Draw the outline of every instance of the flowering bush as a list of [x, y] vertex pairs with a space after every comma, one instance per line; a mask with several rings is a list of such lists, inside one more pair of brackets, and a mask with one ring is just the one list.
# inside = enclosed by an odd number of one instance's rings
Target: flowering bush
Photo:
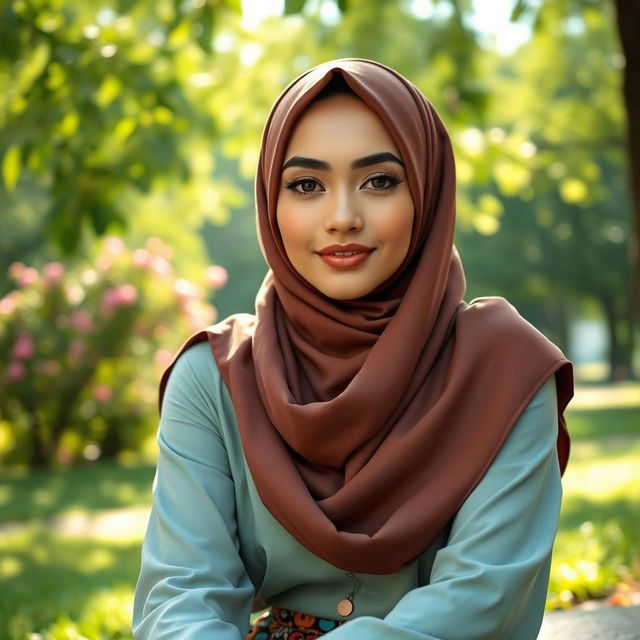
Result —
[[217, 264], [208, 268], [198, 284], [174, 276], [170, 248], [157, 238], [149, 238], [143, 247], [130, 252], [118, 237], [107, 237], [94, 264], [83, 264], [67, 272], [61, 262], [49, 262], [40, 271], [17, 262], [11, 265], [9, 272], [17, 286], [0, 301], [0, 460], [33, 466], [68, 464], [81, 458], [93, 459], [139, 448], [155, 430], [158, 375], [170, 361], [174, 351], [189, 333], [215, 321], [215, 309], [205, 301], [206, 290], [224, 286], [227, 272]]

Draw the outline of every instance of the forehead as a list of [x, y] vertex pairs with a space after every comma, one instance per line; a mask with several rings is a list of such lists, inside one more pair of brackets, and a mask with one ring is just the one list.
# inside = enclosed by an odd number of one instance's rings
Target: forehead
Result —
[[349, 94], [339, 94], [313, 102], [299, 118], [294, 128], [287, 147], [286, 158], [292, 155], [303, 155], [316, 158], [321, 158], [328, 155], [353, 154], [390, 150], [398, 154], [397, 148], [389, 132], [380, 119], [361, 99]]

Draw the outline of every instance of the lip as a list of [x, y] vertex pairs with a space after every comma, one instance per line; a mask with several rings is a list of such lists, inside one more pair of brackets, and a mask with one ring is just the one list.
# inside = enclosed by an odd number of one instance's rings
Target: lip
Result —
[[323, 248], [315, 253], [326, 263], [333, 268], [340, 269], [351, 269], [358, 266], [368, 259], [368, 258], [375, 249], [367, 246], [356, 243], [350, 243], [343, 245], [335, 244]]

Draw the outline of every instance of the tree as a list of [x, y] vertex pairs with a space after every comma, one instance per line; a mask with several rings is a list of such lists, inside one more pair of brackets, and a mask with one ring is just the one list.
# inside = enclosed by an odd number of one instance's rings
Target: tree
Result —
[[637, 36], [640, 23], [640, 0], [615, 0], [618, 30], [622, 49], [625, 59], [623, 93], [626, 106], [628, 134], [627, 143], [631, 195], [634, 215], [632, 224], [633, 234], [630, 246], [630, 260], [634, 267], [633, 292], [635, 299], [635, 316], [640, 323], [640, 41]]
[[[549, 3], [545, 15], [547, 26], [536, 31], [532, 39], [509, 59], [496, 62], [492, 109], [492, 129], [476, 133], [475, 144], [462, 144], [462, 164], [470, 163], [466, 178], [473, 208], [482, 215], [466, 219], [488, 238], [475, 235], [472, 242], [464, 233], [461, 242], [475, 274], [526, 308], [533, 302], [549, 314], [547, 297], [563, 301], [552, 314], [557, 339], [562, 340], [562, 325], [570, 319], [569, 301], [575, 309], [590, 300], [597, 302], [609, 331], [609, 353], [611, 377], [617, 378], [631, 375], [634, 329], [628, 250], [629, 217], [624, 185], [624, 110], [619, 96], [618, 65], [614, 25], [605, 12], [587, 9], [569, 22]], [[481, 195], [475, 185], [484, 181], [490, 193]], [[548, 326], [548, 319], [536, 317], [536, 323]], [[491, 207], [497, 220], [492, 224]]]
[[[171, 190], [176, 183], [191, 181], [198, 172], [197, 144], [215, 138], [217, 122], [207, 103], [217, 81], [211, 64], [214, 27], [230, 11], [240, 12], [240, 0], [192, 0], [178, 3], [171, 0], [109, 0], [98, 5], [80, 0], [42, 2], [14, 0], [0, 8], [0, 156], [1, 178], [8, 196], [20, 186], [30, 185], [43, 193], [43, 209], [38, 211], [44, 229], [67, 254], [79, 246], [85, 226], [99, 236], [115, 226], [125, 227], [131, 213], [123, 206], [131, 189], [145, 193]], [[15, 251], [33, 246], [33, 240], [23, 238], [24, 246], [11, 248]]]

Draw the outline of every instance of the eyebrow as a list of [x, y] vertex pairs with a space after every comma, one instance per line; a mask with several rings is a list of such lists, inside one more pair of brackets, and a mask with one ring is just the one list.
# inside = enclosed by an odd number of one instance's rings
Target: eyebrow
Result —
[[[404, 168], [404, 163], [394, 154], [390, 152], [379, 152], [354, 160], [351, 164], [351, 169], [358, 169], [385, 162], [395, 162]], [[295, 166], [299, 167], [326, 171], [331, 169], [331, 165], [324, 161], [312, 158], [299, 156], [293, 156], [283, 164], [282, 170]]]

